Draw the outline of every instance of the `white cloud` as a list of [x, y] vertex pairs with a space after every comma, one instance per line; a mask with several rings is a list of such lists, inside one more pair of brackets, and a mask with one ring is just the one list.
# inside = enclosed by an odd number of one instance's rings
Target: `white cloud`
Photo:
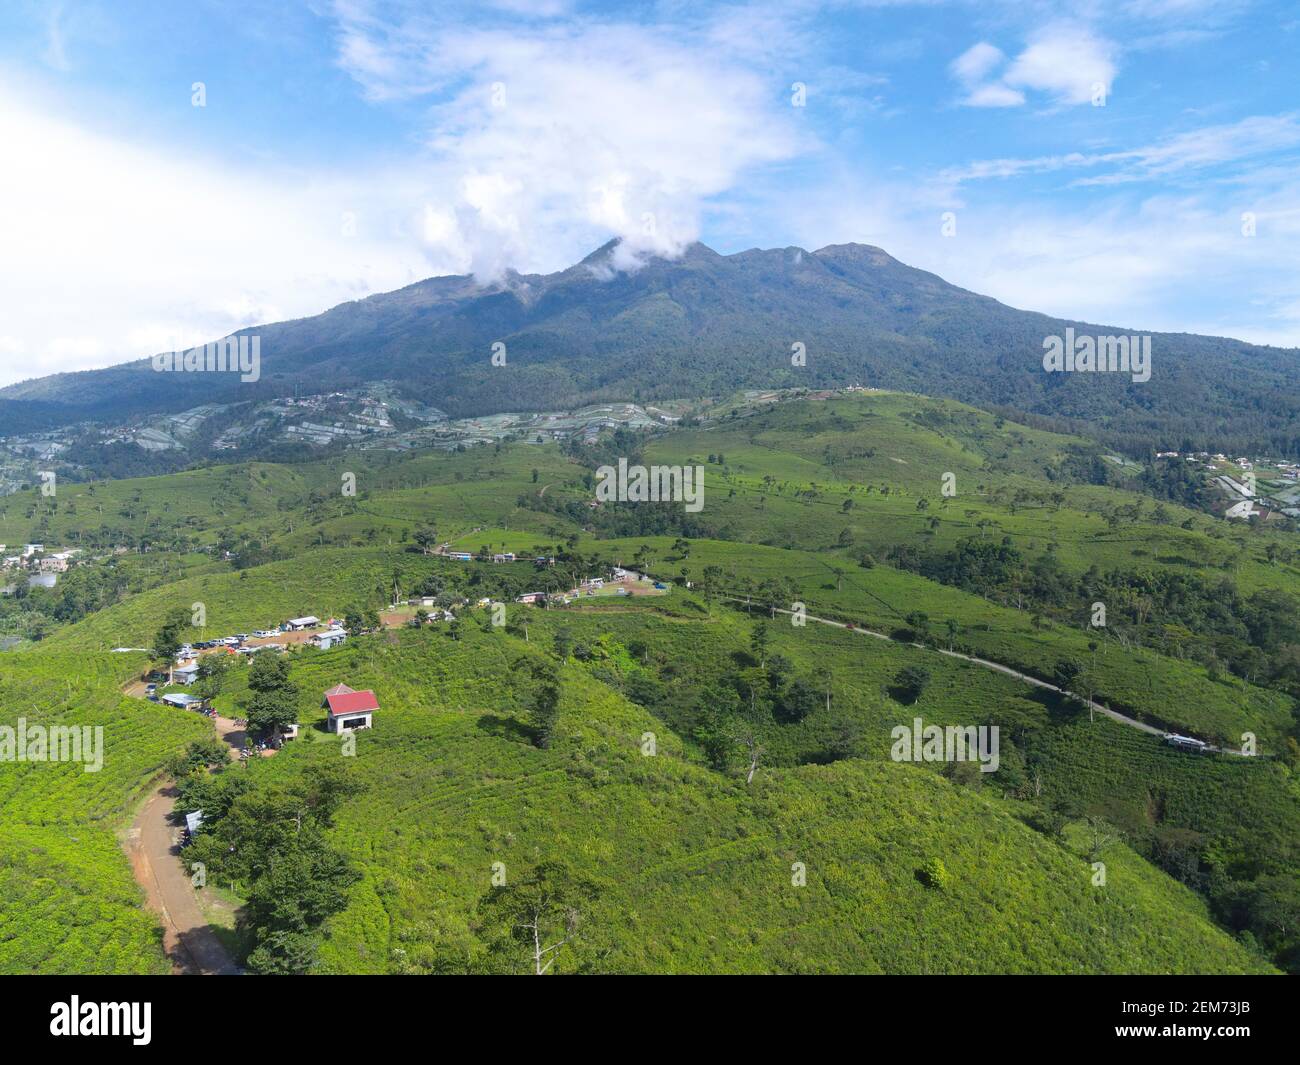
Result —
[[1025, 95], [1020, 91], [1001, 84], [993, 83], [973, 88], [963, 102], [969, 106], [978, 107], [1010, 107], [1019, 106], [1025, 103]]
[[1099, 170], [1103, 172], [1075, 180], [1076, 185], [1114, 185], [1154, 179], [1169, 179], [1218, 165], [1237, 163], [1300, 147], [1300, 115], [1292, 114], [1249, 116], [1232, 123], [1211, 125], [1164, 136], [1152, 144], [1117, 151], [979, 160], [946, 170], [940, 179], [953, 188], [970, 181], [1076, 169]]
[[787, 100], [725, 45], [734, 22], [721, 35], [703, 39], [660, 26], [574, 19], [558, 25], [530, 20], [503, 28], [463, 26], [452, 21], [387, 20], [355, 1], [338, 7], [341, 64], [373, 99], [397, 99], [443, 89], [444, 97], [431, 108], [428, 150], [421, 172], [444, 197], [454, 223], [438, 233], [441, 249], [487, 281], [509, 266], [524, 270], [557, 269], [615, 234], [628, 254], [674, 256], [699, 235], [701, 213], [710, 198], [731, 189], [749, 169], [790, 158], [810, 142], [799, 130]]
[[988, 76], [997, 66], [1001, 65], [1005, 58], [1004, 53], [996, 47], [986, 42], [978, 42], [952, 62], [950, 69], [953, 76], [964, 83], [973, 85]]
[[[0, 202], [5, 204], [5, 253], [0, 258], [0, 288], [4, 293], [4, 344], [0, 348], [0, 383], [131, 359], [217, 337], [243, 326], [314, 313], [341, 301], [400, 286], [433, 272], [413, 240], [391, 238], [392, 227], [406, 222], [389, 214], [398, 177], [362, 173], [325, 182], [297, 175], [238, 172], [222, 162], [121, 141], [85, 131], [72, 122], [20, 106], [15, 93], [0, 85], [0, 140], [7, 148], [0, 174]], [[344, 236], [344, 212], [356, 218], [356, 236]], [[407, 189], [411, 203], [419, 203], [419, 189]]]
[[1051, 94], [1059, 102], [1069, 104], [1089, 103], [1098, 87], [1108, 94], [1116, 72], [1113, 56], [1114, 46], [1108, 41], [1085, 29], [1065, 24], [1057, 24], [1048, 27], [1036, 34], [1029, 45], [1012, 63], [1004, 76], [1006, 84], [1014, 88], [1037, 90]]
[[[1025, 48], [1004, 67], [1004, 56], [1000, 49], [986, 42], [977, 43], [951, 63], [949, 73], [967, 89], [962, 104], [979, 107], [1010, 107], [1025, 104], [1029, 92], [1046, 94], [1055, 104], [1089, 104], [1099, 92], [1108, 95], [1117, 70], [1115, 59], [1116, 48], [1110, 41], [1081, 26], [1059, 22], [1050, 24], [1033, 34]], [[998, 67], [1003, 67], [999, 75], [992, 77]]]

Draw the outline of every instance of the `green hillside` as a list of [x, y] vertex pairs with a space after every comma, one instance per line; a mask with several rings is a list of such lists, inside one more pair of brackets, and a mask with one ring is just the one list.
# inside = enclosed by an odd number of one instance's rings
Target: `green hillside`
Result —
[[[190, 641], [272, 626], [292, 616], [387, 612], [395, 597], [429, 596], [454, 608], [460, 622], [358, 636], [333, 651], [296, 650], [286, 659], [303, 736], [273, 757], [183, 781], [183, 795], [212, 815], [196, 846], [240, 909], [242, 961], [255, 971], [504, 971], [520, 965], [502, 909], [559, 869], [582, 899], [583, 929], [560, 971], [1228, 972], [1296, 967], [1300, 657], [1300, 567], [1287, 529], [1234, 527], [1167, 496], [1146, 469], [1099, 473], [1097, 447], [946, 401], [878, 392], [817, 398], [736, 398], [707, 419], [645, 436], [620, 430], [591, 446], [513, 441], [454, 452], [337, 455], [311, 462], [242, 464], [11, 496], [0, 502], [1, 540], [82, 547], [81, 561], [54, 586], [0, 597], [0, 633], [26, 637], [20, 651], [0, 652], [6, 715], [42, 713], [106, 725], [105, 770], [0, 763], [4, 850], [0, 967], [5, 971], [165, 971], [157, 928], [143, 912], [117, 837], [161, 766], [211, 727], [199, 716], [121, 697], [121, 684], [146, 662], [108, 649], [152, 646], [164, 618], [202, 603], [206, 624], [183, 630]], [[591, 504], [595, 468], [618, 459], [705, 467], [705, 507], [696, 515], [670, 504]], [[1000, 728], [1000, 768], [893, 763], [890, 731], [919, 717], [930, 724]], [[617, 562], [673, 585], [656, 596], [601, 596], [546, 610], [513, 602], [524, 591], [563, 592]], [[339, 683], [376, 690], [382, 709], [349, 758], [322, 728], [321, 692]], [[1236, 750], [1251, 733], [1262, 758], [1188, 754], [1005, 671], [1059, 684], [1158, 729], [1175, 729]], [[258, 698], [243, 660], [224, 676], [214, 704], [226, 717], [249, 717]], [[540, 747], [530, 708], [558, 673], [560, 718], [552, 743]], [[512, 550], [555, 563], [459, 561], [432, 553], [440, 542], [471, 553]], [[505, 632], [472, 604], [484, 598], [507, 603]], [[1093, 861], [1106, 863], [1106, 887], [1093, 887]], [[493, 890], [493, 862], [504, 864], [506, 889]], [[1106, 625], [1090, 624], [1096, 601], [1108, 607]], [[357, 494], [340, 491], [343, 473], [356, 474]]]
[[161, 949], [161, 932], [152, 916], [141, 911], [143, 893], [133, 880], [118, 838], [149, 781], [179, 747], [210, 731], [195, 715], [178, 714], [142, 701], [122, 698], [117, 686], [139, 668], [138, 657], [88, 654], [60, 655], [46, 652], [35, 654], [8, 652], [0, 665], [0, 725], [15, 728], [21, 716], [28, 726], [75, 725], [103, 728], [102, 769], [86, 773], [81, 762], [0, 762], [0, 974], [166, 973], [171, 969]]
[[[598, 900], [584, 917], [584, 935], [562, 970], [637, 972], [981, 972], [1262, 971], [1262, 966], [1208, 921], [1203, 903], [1120, 845], [1107, 850], [1107, 888], [1093, 888], [1086, 856], [1025, 826], [997, 801], [917, 767], [849, 760], [830, 766], [761, 770], [753, 785], [691, 763], [674, 733], [571, 662], [563, 671], [565, 707], [557, 740], [544, 751], [527, 741], [520, 662], [537, 654], [530, 643], [470, 626], [461, 642], [440, 633], [404, 634], [398, 645], [371, 640], [301, 661], [293, 675], [308, 696], [339, 680], [376, 690], [383, 708], [373, 732], [360, 737], [351, 773], [366, 789], [340, 809], [330, 838], [362, 873], [345, 909], [329, 920], [319, 958], [324, 971], [459, 971], [501, 967], [502, 959], [488, 951], [496, 929], [479, 918], [496, 861], [510, 877], [555, 860], [580, 870], [600, 885]], [[339, 758], [335, 741], [298, 743], [258, 771], [260, 787], [280, 785], [314, 761]], [[938, 857], [952, 877], [943, 888], [927, 886], [917, 874]], [[806, 886], [790, 883], [795, 861], [807, 866]], [[659, 740], [655, 756], [640, 753], [646, 731]]]

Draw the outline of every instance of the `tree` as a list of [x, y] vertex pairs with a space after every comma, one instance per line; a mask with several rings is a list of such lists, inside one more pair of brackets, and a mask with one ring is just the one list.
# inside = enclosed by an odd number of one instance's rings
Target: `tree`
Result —
[[754, 626], [751, 632], [750, 643], [750, 655], [758, 664], [760, 668], [765, 668], [770, 635], [767, 623], [759, 620]]
[[205, 700], [213, 699], [223, 691], [225, 677], [231, 665], [231, 657], [224, 654], [205, 655], [199, 660], [196, 676], [196, 695]]
[[789, 686], [778, 701], [778, 718], [785, 722], [792, 723], [801, 721], [816, 709], [820, 701], [819, 693], [813, 685], [801, 678], [797, 678]]
[[916, 642], [926, 642], [929, 636], [929, 619], [926, 613], [919, 611], [915, 611], [906, 615], [905, 621], [911, 630]]
[[960, 625], [955, 619], [949, 618], [946, 622], [946, 627], [948, 635], [948, 647], [951, 651], [955, 644], [957, 636], [960, 630]]
[[1054, 680], [1058, 687], [1065, 691], [1070, 692], [1074, 691], [1075, 686], [1084, 669], [1083, 664], [1073, 659], [1062, 659], [1057, 662], [1053, 672]]
[[739, 718], [734, 725], [734, 740], [741, 747], [748, 762], [746, 784], [751, 784], [765, 750], [752, 723]]
[[714, 683], [705, 687], [697, 697], [694, 708], [697, 723], [694, 734], [712, 768], [724, 771], [730, 764], [735, 753], [733, 720], [739, 713], [739, 699], [735, 688]]
[[551, 662], [543, 662], [534, 666], [532, 674], [536, 683], [529, 701], [529, 715], [534, 731], [536, 746], [543, 749], [549, 747], [559, 718], [561, 690], [558, 672]]
[[183, 631], [190, 623], [190, 617], [184, 608], [178, 607], [167, 614], [153, 641], [153, 653], [157, 660], [167, 666], [170, 684], [175, 660], [184, 642]]
[[720, 593], [723, 574], [721, 567], [716, 565], [707, 565], [703, 568], [701, 583], [701, 590], [711, 613], [712, 600]]
[[566, 626], [557, 629], [554, 635], [554, 650], [556, 657], [562, 661], [566, 660], [573, 651], [574, 639], [571, 631]]
[[930, 681], [930, 673], [922, 667], [913, 665], [904, 667], [898, 671], [894, 678], [892, 694], [902, 702], [909, 704], [915, 703], [925, 691]]
[[506, 960], [507, 968], [517, 971], [521, 947], [529, 972], [541, 976], [552, 970], [564, 951], [580, 937], [584, 917], [601, 892], [594, 882], [576, 875], [564, 864], [552, 861], [541, 864], [522, 880], [494, 887], [480, 903], [479, 912], [485, 926], [497, 930], [493, 951]]
[[415, 541], [421, 548], [423, 554], [428, 555], [436, 547], [438, 542], [436, 528], [431, 525], [425, 525], [417, 528], [414, 534]]
[[190, 742], [184, 753], [176, 756], [167, 762], [165, 767], [168, 774], [174, 781], [179, 782], [191, 774], [212, 767], [224, 766], [229, 762], [230, 748], [222, 741], [215, 737]]
[[279, 742], [282, 731], [297, 721], [296, 700], [299, 688], [290, 680], [287, 660], [277, 655], [265, 653], [255, 656], [249, 672], [249, 687], [253, 694], [246, 713], [249, 730], [258, 735], [269, 735]]
[[282, 691], [256, 692], [250, 701], [246, 713], [249, 730], [255, 734], [272, 736], [277, 743], [283, 731], [297, 721], [297, 709], [291, 698]]
[[248, 687], [255, 692], [287, 691], [291, 694], [297, 694], [297, 688], [290, 682], [288, 660], [278, 655], [270, 654], [260, 654], [255, 656], [249, 671]]

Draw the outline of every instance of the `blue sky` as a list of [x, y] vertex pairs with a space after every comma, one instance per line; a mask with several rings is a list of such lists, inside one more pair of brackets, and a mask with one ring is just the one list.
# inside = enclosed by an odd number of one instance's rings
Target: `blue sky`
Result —
[[1100, 0], [1094, 3], [962, 2], [582, 3], [560, 0], [425, 4], [342, 0], [301, 3], [10, 3], [0, 10], [0, 193], [7, 208], [0, 268], [0, 382], [114, 362], [211, 338], [249, 324], [303, 315], [437, 273], [473, 272], [488, 284], [505, 270], [548, 271], [569, 265], [612, 236], [624, 237], [624, 269], [700, 239], [719, 250], [861, 241], [1009, 304], [1126, 328], [1188, 330], [1300, 346], [1300, 95], [1296, 83], [1300, 14], [1294, 5], [1226, 0]]

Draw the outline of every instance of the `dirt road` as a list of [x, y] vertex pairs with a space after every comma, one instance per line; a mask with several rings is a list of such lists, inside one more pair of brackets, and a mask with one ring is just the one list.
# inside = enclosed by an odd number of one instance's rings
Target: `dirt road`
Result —
[[[127, 834], [126, 847], [136, 880], [146, 892], [148, 907], [157, 915], [164, 930], [164, 950], [173, 965], [173, 973], [187, 975], [235, 975], [239, 969], [203, 915], [190, 875], [179, 859], [181, 830], [170, 821], [176, 804], [175, 787], [163, 784], [154, 791], [141, 808]], [[232, 758], [243, 743], [245, 731], [231, 719], [218, 717], [213, 719], [217, 734], [230, 745]], [[143, 698], [145, 693], [144, 682], [134, 682], [123, 689], [126, 695]]]
[[146, 892], [148, 907], [158, 915], [164, 931], [164, 950], [173, 965], [173, 973], [189, 975], [232, 975], [238, 972], [235, 963], [210, 927], [200, 908], [195, 890], [178, 857], [179, 832], [169, 821], [176, 803], [175, 788], [167, 787], [156, 790], [144, 804], [128, 832], [127, 847], [135, 877]]

